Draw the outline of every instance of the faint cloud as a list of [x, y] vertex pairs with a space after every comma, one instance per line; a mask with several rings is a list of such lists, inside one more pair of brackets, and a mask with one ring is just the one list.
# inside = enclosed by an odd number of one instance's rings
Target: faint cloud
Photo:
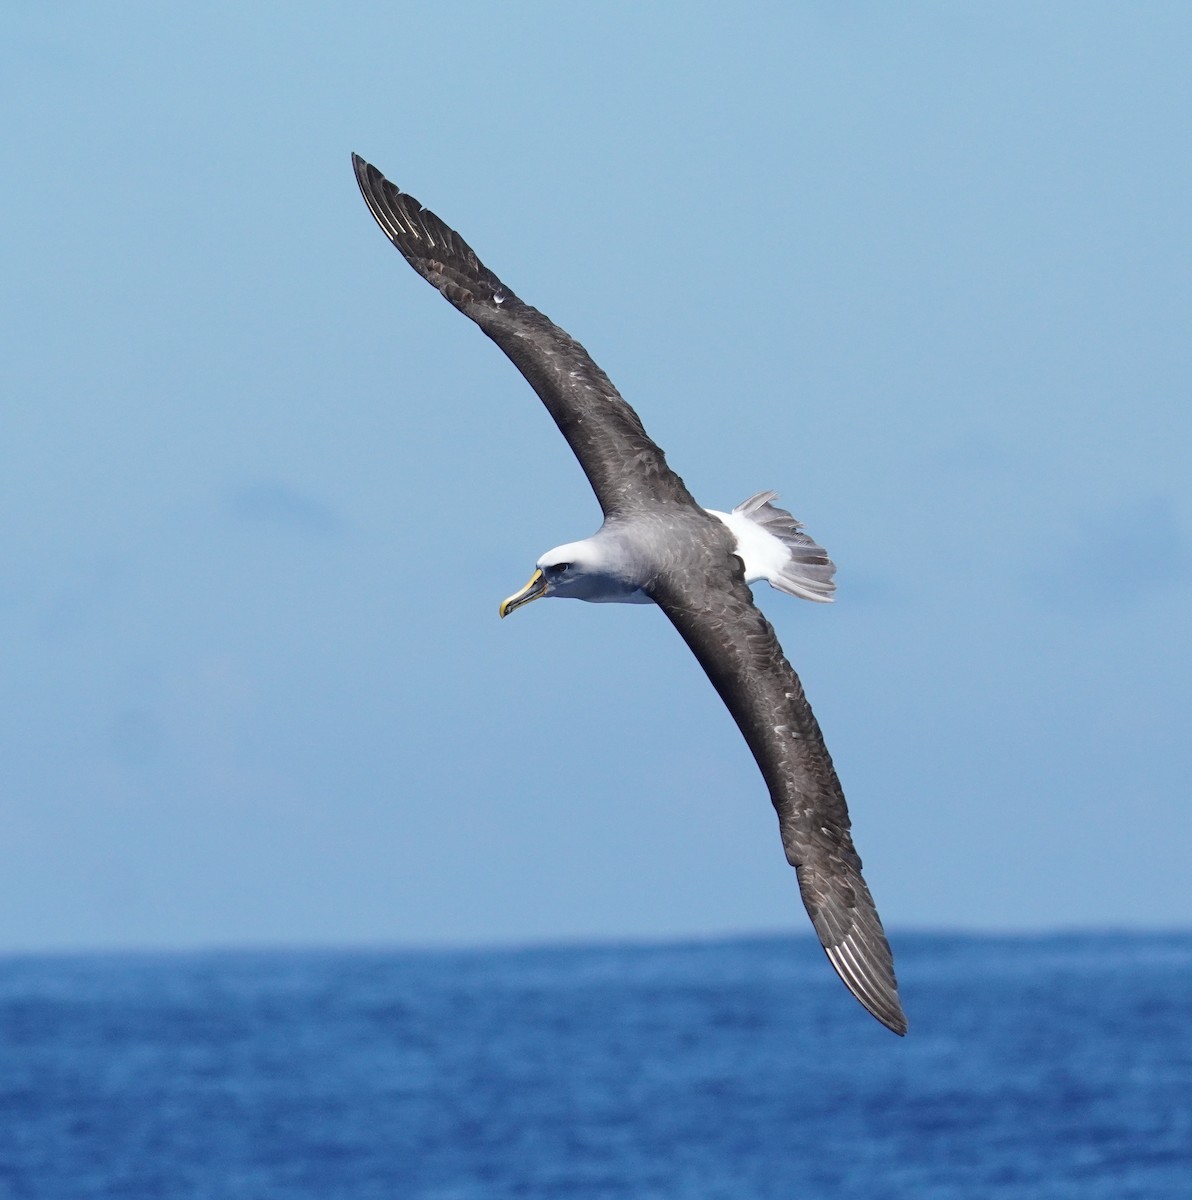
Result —
[[886, 607], [899, 604], [903, 598], [896, 582], [886, 576], [864, 571], [840, 571], [837, 576], [838, 592], [837, 602], [847, 607], [864, 608]]
[[1097, 611], [1120, 608], [1137, 602], [1151, 594], [1192, 581], [1192, 541], [1169, 497], [1154, 497], [1136, 501], [1113, 511], [1082, 517], [1070, 542], [1057, 550], [1030, 581], [1031, 590], [1048, 606]]
[[122, 711], [115, 716], [109, 727], [109, 745], [115, 757], [127, 765], [137, 766], [144, 765], [158, 756], [164, 744], [165, 739], [164, 732], [155, 714], [145, 709], [135, 708]]
[[995, 474], [1013, 470], [1021, 464], [1021, 447], [999, 435], [981, 430], [973, 430], [949, 440], [946, 444], [931, 451], [926, 455], [927, 462], [935, 468], [970, 474], [974, 472]]
[[328, 505], [318, 498], [291, 486], [274, 482], [257, 482], [242, 486], [233, 492], [229, 501], [230, 510], [235, 520], [249, 524], [262, 524], [285, 527], [305, 533], [326, 537], [341, 537], [346, 528], [346, 522]]
[[40, 634], [49, 641], [58, 641], [81, 633], [112, 612], [116, 606], [118, 593], [127, 580], [131, 559], [127, 556], [110, 555], [79, 566], [70, 582], [59, 589], [41, 610], [39, 620]]

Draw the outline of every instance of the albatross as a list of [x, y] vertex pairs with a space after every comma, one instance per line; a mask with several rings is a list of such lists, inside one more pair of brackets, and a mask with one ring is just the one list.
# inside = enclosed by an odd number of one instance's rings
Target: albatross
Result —
[[355, 153], [351, 157], [361, 193], [377, 224], [413, 269], [500, 347], [537, 393], [577, 458], [603, 510], [604, 522], [594, 535], [545, 552], [526, 585], [499, 605], [501, 618], [543, 597], [577, 598], [591, 602], [652, 603], [661, 608], [696, 657], [745, 738], [768, 787], [787, 860], [795, 868], [802, 898], [828, 959], [848, 989], [876, 1019], [900, 1036], [907, 1031], [890, 948], [854, 846], [845, 797], [818, 723], [770, 624], [755, 604], [749, 584], [763, 580], [789, 594], [820, 602], [833, 599], [835, 567], [825, 552], [790, 514], [774, 505], [775, 492], [761, 492], [727, 513], [701, 508], [647, 434], [637, 414], [578, 342], [514, 293], [481, 261], [461, 236]]

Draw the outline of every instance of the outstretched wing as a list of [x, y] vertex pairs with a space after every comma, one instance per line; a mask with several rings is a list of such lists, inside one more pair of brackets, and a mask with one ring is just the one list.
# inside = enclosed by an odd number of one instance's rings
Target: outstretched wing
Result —
[[568, 442], [588, 478], [606, 516], [668, 501], [695, 505], [681, 479], [667, 466], [664, 454], [645, 432], [640, 419], [581, 345], [537, 310], [523, 302], [482, 264], [466, 242], [429, 210], [387, 180], [378, 170], [353, 153], [352, 160], [362, 195], [381, 229], [413, 268], [460, 311], [473, 320], [510, 358], [538, 394]]
[[798, 678], [785, 657], [771, 625], [755, 605], [738, 563], [710, 549], [700, 568], [662, 577], [648, 590], [688, 644], [738, 724], [766, 780], [777, 815], [787, 860], [796, 868], [802, 897], [827, 956], [850, 991], [879, 1021], [901, 1036], [908, 1027], [898, 996], [891, 951], [854, 848], [844, 795], [821, 733]]

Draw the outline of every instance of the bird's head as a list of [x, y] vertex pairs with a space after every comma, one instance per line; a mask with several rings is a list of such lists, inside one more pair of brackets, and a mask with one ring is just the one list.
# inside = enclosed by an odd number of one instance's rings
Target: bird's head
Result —
[[596, 601], [614, 598], [613, 591], [624, 592], [624, 585], [611, 574], [595, 538], [556, 547], [538, 558], [535, 572], [522, 589], [502, 602], [498, 611], [502, 618], [525, 604], [545, 596]]

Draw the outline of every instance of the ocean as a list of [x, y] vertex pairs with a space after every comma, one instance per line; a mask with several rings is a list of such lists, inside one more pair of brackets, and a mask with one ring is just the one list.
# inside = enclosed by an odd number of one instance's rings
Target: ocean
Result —
[[1192, 1198], [1192, 934], [990, 937], [894, 934], [893, 940], [911, 1031], [901, 1040], [875, 1023], [837, 982], [817, 945], [808, 939], [763, 938], [694, 943], [457, 951], [300, 951], [0, 957], [0, 1197], [50, 1200], [200, 1198], [478, 1200], [521, 1198], [704, 1200], [1028, 1198]]

